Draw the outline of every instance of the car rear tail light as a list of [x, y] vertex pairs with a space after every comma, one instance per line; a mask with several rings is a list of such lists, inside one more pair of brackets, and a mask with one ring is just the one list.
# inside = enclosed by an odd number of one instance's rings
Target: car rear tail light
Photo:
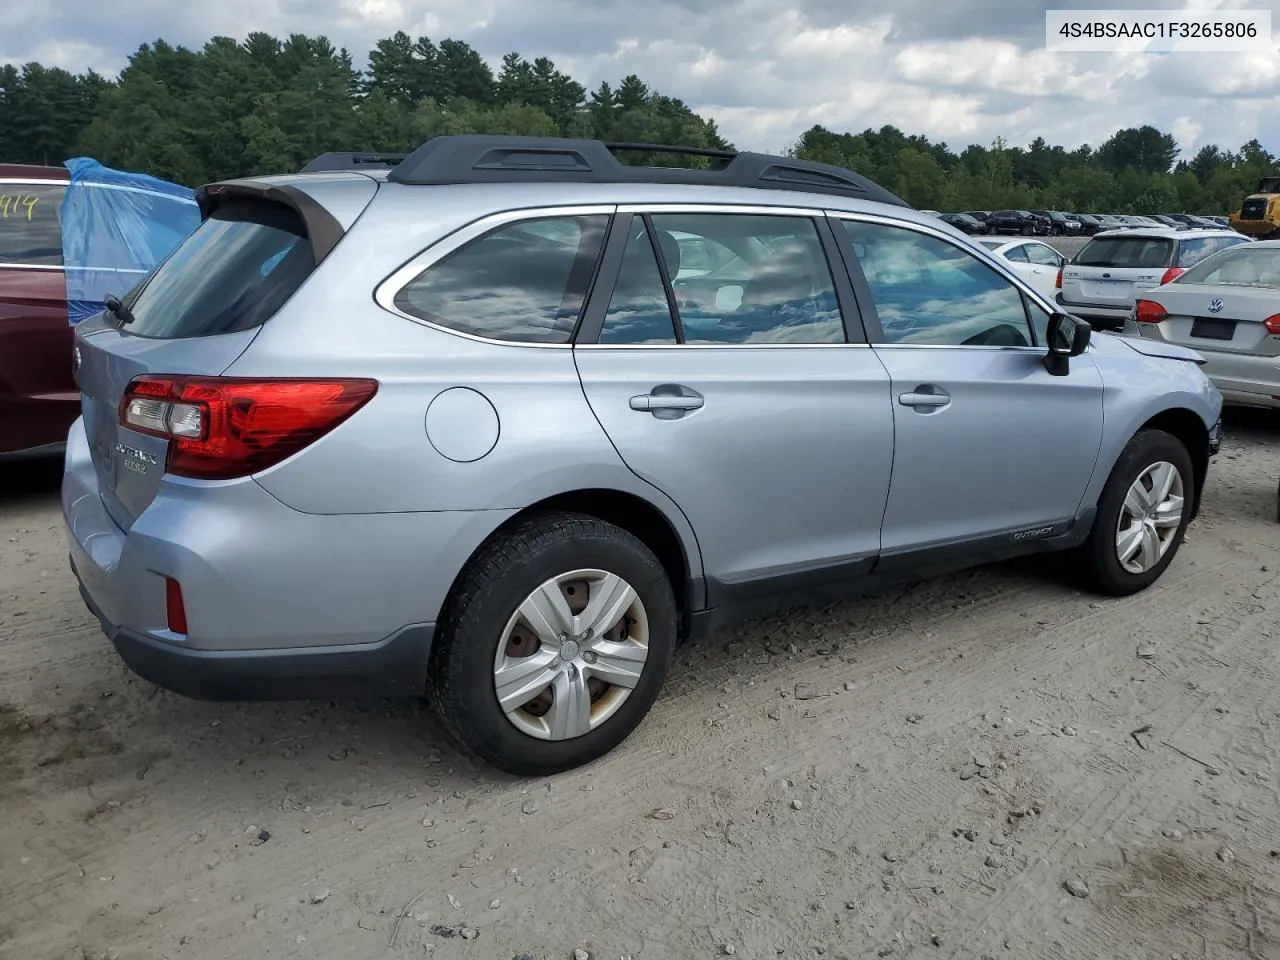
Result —
[[1055, 289], [1061, 289], [1062, 287], [1063, 270], [1059, 268], [1056, 275], [1055, 282]]
[[1176, 267], [1170, 267], [1165, 271], [1160, 280], [1159, 285], [1163, 285], [1171, 282], [1179, 276], [1186, 272], [1186, 268]]
[[372, 398], [379, 384], [369, 379], [255, 379], [185, 376], [139, 376], [128, 385], [119, 406], [120, 424], [137, 432], [168, 440], [167, 471], [176, 475], [200, 479], [229, 479], [246, 476], [277, 464], [331, 431]]
[[1269, 334], [1276, 335], [1280, 335], [1280, 314], [1276, 314], [1266, 318], [1263, 322], [1265, 328]]
[[1138, 322], [1149, 323], [1157, 323], [1166, 319], [1168, 315], [1166, 310], [1158, 303], [1140, 298], [1135, 305], [1135, 318]]
[[188, 631], [184, 602], [180, 584], [173, 578], [165, 577], [165, 585], [166, 611], [168, 628], [171, 632], [185, 635]]

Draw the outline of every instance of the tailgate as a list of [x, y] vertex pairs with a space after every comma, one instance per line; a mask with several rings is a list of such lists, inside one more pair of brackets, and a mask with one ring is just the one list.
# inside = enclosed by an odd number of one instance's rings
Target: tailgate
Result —
[[[76, 336], [83, 418], [104, 503], [118, 525], [127, 530], [157, 494], [165, 472], [169, 442], [167, 438], [122, 426], [120, 405], [131, 380], [141, 375], [220, 375], [244, 352], [267, 320], [283, 307], [314, 270], [318, 258], [302, 215], [285, 204], [254, 197], [238, 197], [223, 201], [158, 269], [126, 298], [123, 307], [81, 325]], [[140, 397], [131, 401], [146, 413], [164, 406]], [[158, 419], [160, 431], [173, 429]]]

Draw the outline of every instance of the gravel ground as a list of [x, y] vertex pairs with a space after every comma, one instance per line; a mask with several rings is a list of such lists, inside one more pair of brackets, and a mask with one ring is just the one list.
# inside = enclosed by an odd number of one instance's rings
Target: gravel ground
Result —
[[463, 757], [416, 704], [214, 704], [189, 701], [155, 689], [126, 672], [80, 603], [66, 564], [53, 467], [0, 473], [0, 959], [85, 958], [485, 958], [713, 958], [1205, 958], [1280, 958], [1280, 703], [1276, 420], [1235, 414], [1187, 545], [1161, 582], [1140, 596], [1114, 601], [1079, 593], [1037, 565], [1009, 564], [742, 626], [684, 651], [653, 714], [624, 746], [586, 770], [527, 783], [500, 776]]

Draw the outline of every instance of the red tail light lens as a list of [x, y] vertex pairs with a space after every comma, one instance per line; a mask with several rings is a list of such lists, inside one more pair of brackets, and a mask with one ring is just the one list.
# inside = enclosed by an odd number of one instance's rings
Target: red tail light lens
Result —
[[1179, 276], [1186, 272], [1186, 268], [1176, 267], [1170, 267], [1165, 271], [1160, 280], [1159, 285], [1163, 285], [1171, 282]]
[[180, 584], [172, 578], [165, 577], [166, 595], [166, 611], [168, 628], [171, 632], [186, 635], [188, 631], [184, 602]]
[[1059, 268], [1056, 275], [1055, 282], [1055, 289], [1062, 289], [1062, 282], [1063, 272], [1061, 268]]
[[334, 429], [373, 397], [378, 387], [377, 380], [253, 379], [183, 376], [143, 376], [134, 379], [126, 389], [119, 408], [120, 423], [133, 431], [168, 439], [167, 472], [197, 479], [229, 479], [246, 476], [277, 464]]
[[1138, 299], [1135, 306], [1135, 318], [1138, 322], [1157, 323], [1167, 318], [1167, 311], [1158, 303], [1149, 300]]
[[1266, 318], [1263, 322], [1265, 328], [1269, 334], [1276, 335], [1280, 335], [1280, 314], [1276, 314]]

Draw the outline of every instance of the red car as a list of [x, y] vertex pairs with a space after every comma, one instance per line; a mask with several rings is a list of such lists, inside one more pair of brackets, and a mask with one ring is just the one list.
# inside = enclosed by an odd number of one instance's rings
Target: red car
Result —
[[73, 372], [73, 329], [76, 324], [101, 312], [112, 297], [124, 297], [199, 224], [199, 211], [191, 189], [141, 174], [113, 170], [88, 157], [75, 157], [59, 167], [0, 165], [0, 459], [59, 452], [81, 407]]
[[59, 212], [69, 173], [64, 167], [0, 165], [0, 459], [61, 451], [69, 428], [79, 414], [80, 396], [72, 374], [73, 328], [69, 325]]

